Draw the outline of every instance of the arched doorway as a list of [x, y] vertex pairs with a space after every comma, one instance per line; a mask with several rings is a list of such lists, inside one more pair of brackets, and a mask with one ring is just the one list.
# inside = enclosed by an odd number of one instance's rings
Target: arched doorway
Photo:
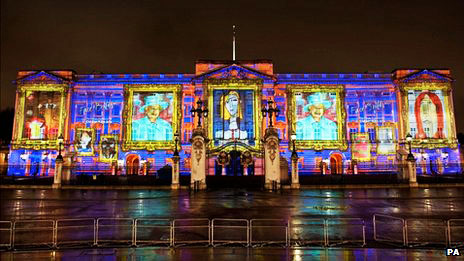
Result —
[[139, 171], [139, 166], [140, 160], [138, 155], [134, 154], [129, 154], [126, 159], [126, 175], [138, 175]]
[[342, 165], [343, 159], [340, 153], [335, 153], [330, 156], [330, 166], [331, 174], [342, 174], [343, 168], [342, 170]]

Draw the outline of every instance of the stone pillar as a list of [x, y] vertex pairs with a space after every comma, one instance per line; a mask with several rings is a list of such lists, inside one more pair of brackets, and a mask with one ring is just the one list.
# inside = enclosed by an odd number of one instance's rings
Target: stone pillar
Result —
[[71, 157], [68, 157], [68, 156], [64, 158], [64, 162], [62, 170], [62, 179], [61, 177], [62, 183], [64, 183], [65, 185], [69, 185], [71, 179], [71, 175], [72, 161]]
[[411, 187], [418, 187], [416, 171], [416, 163], [415, 159], [407, 159], [407, 169], [408, 173], [409, 185]]
[[196, 128], [193, 133], [191, 140], [192, 145], [191, 160], [191, 188], [196, 189], [206, 189], [206, 145], [208, 141], [206, 134], [203, 128]]
[[298, 189], [300, 188], [298, 172], [298, 156], [296, 155], [292, 155], [291, 159], [292, 165], [291, 176], [291, 188], [294, 189]]
[[172, 171], [172, 176], [171, 189], [179, 189], [180, 187], [179, 180], [180, 170], [179, 166], [180, 158], [179, 156], [173, 156], [172, 158], [173, 162]]
[[61, 187], [62, 169], [63, 163], [63, 159], [61, 159], [57, 158], [55, 162], [55, 169], [54, 178], [54, 182], [52, 186], [52, 188], [56, 189], [60, 189]]
[[265, 133], [264, 140], [264, 147], [265, 181], [265, 189], [280, 189], [280, 161], [279, 142], [278, 134], [275, 128], [268, 128]]

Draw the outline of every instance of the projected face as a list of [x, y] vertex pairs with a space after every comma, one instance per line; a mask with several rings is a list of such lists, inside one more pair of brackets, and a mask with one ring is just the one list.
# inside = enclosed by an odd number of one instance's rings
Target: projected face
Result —
[[159, 116], [161, 111], [161, 107], [157, 105], [158, 106], [152, 106], [148, 107], [145, 111], [145, 113], [147, 116], [150, 122], [155, 123]]
[[132, 136], [132, 140], [139, 141], [170, 141], [173, 139], [172, 118], [172, 104], [173, 94], [165, 92], [136, 92], [133, 97]]
[[253, 144], [254, 122], [254, 113], [253, 109], [254, 95], [254, 91], [250, 90], [213, 90], [213, 134], [216, 146], [221, 145], [233, 140], [238, 140], [243, 143], [249, 144]]
[[239, 102], [239, 96], [238, 98], [236, 94], [230, 94], [226, 102], [226, 107], [232, 117], [237, 117]]
[[322, 104], [318, 104], [316, 105], [312, 105], [309, 110], [311, 115], [316, 122], [319, 122], [323, 116], [325, 110], [323, 105]]
[[336, 109], [336, 101], [337, 97], [336, 93], [320, 92], [308, 92], [306, 93], [298, 93], [295, 97], [296, 111], [295, 111], [297, 120], [296, 125], [296, 140], [337, 140], [338, 138], [337, 114]]

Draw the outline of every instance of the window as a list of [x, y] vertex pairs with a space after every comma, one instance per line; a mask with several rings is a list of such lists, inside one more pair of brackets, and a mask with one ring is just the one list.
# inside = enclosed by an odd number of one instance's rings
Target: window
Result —
[[368, 131], [369, 135], [369, 139], [371, 142], [375, 142], [376, 138], [376, 136], [375, 129], [371, 128], [369, 128]]

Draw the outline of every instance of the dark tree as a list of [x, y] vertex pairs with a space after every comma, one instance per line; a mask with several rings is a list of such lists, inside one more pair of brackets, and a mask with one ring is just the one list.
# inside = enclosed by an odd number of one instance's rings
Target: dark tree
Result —
[[11, 142], [13, 129], [14, 117], [14, 109], [12, 108], [7, 108], [7, 109], [0, 111], [1, 126], [0, 129], [0, 144], [8, 144]]
[[461, 132], [457, 134], [457, 138], [459, 143], [462, 145], [464, 145], [464, 133], [461, 133]]

